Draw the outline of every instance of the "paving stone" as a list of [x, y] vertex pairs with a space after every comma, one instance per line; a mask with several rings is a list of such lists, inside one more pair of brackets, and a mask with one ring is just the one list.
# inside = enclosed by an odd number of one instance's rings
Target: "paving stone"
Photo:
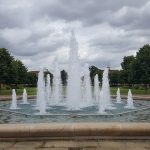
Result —
[[37, 150], [35, 148], [23, 147], [19, 147], [15, 148], [14, 147], [10, 148], [6, 149], [8, 148], [4, 149], [1, 150]]
[[75, 146], [77, 147], [90, 148], [94, 148], [98, 146], [98, 140], [86, 140], [82, 141], [75, 141]]
[[123, 141], [117, 141], [103, 140], [105, 141], [101, 140], [103, 141], [99, 141], [99, 145], [98, 150], [101, 149], [103, 149], [106, 150], [104, 149], [109, 150], [125, 150], [126, 148], [126, 143]]
[[47, 141], [43, 142], [42, 141], [28, 142], [0, 142], [0, 150], [150, 150], [150, 140], [97, 140], [74, 140], [49, 140], [51, 141]]
[[97, 148], [83, 148], [83, 150], [97, 150]]
[[18, 142], [12, 147], [17, 148], [39, 148], [43, 146], [43, 142], [37, 141], [35, 142]]
[[15, 142], [0, 142], [0, 149], [8, 148], [15, 144]]
[[62, 140], [60, 141], [47, 141], [44, 146], [44, 147], [48, 148], [46, 147], [51, 147], [51, 148], [55, 147], [58, 148], [63, 147], [61, 148], [66, 147], [64, 148], [69, 147], [84, 147], [82, 148], [88, 147], [86, 148], [90, 147], [88, 148], [93, 147], [97, 147], [98, 146], [98, 142], [96, 140], [94, 141], [74, 141], [70, 140], [72, 141], [66, 141]]
[[38, 148], [35, 150], [68, 150], [68, 148]]
[[78, 147], [72, 147], [68, 148], [68, 150], [84, 150], [84, 148]]
[[136, 148], [137, 150], [140, 149], [138, 150], [142, 149], [146, 150], [150, 150], [150, 141], [142, 140], [131, 141], [133, 140], [129, 141], [126, 142], [127, 149], [131, 148], [129, 149], [135, 149]]
[[44, 147], [48, 148], [46, 147], [53, 148], [60, 148], [73, 147], [75, 144], [75, 142], [70, 140], [71, 141], [62, 140], [58, 140], [60, 141], [57, 140], [55, 141], [47, 141], [44, 146]]

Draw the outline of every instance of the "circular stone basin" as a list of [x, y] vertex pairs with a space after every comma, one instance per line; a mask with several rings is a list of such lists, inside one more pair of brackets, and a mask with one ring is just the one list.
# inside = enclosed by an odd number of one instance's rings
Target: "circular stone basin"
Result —
[[0, 101], [0, 112], [1, 110], [0, 119], [0, 123], [18, 123], [16, 122], [25, 123], [33, 123], [64, 122], [142, 122], [150, 122], [150, 115], [149, 117], [150, 111], [150, 103], [149, 101], [139, 100], [134, 101], [134, 104], [135, 108], [133, 109], [128, 109], [124, 106], [126, 106], [126, 101], [122, 101], [122, 103], [117, 103], [116, 104], [114, 99], [112, 99], [113, 105], [113, 109], [107, 109], [105, 113], [99, 113], [98, 110], [98, 106], [94, 105], [92, 106], [84, 107], [78, 110], [70, 110], [62, 104], [55, 106], [48, 106], [46, 109], [46, 113], [42, 114], [41, 115], [34, 105], [36, 105], [36, 101], [37, 100], [33, 99], [29, 101], [29, 104], [22, 104], [22, 101], [18, 101], [18, 106], [20, 109], [15, 110], [11, 110], [10, 107], [10, 101]]

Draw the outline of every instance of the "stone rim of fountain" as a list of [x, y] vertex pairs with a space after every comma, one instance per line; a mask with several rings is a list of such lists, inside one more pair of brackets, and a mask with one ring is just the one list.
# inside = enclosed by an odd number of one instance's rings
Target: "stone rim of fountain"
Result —
[[27, 124], [1, 124], [0, 127], [0, 140], [3, 141], [18, 140], [16, 141], [22, 140], [24, 140], [22, 141], [34, 139], [34, 140], [47, 139], [99, 139], [150, 139], [150, 123], [106, 123], [105, 122], [101, 123], [53, 123]]

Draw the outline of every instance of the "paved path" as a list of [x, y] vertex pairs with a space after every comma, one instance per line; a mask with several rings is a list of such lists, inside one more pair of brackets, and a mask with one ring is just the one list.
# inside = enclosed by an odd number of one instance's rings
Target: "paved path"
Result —
[[35, 141], [17, 142], [0, 142], [0, 150], [150, 150], [150, 140], [102, 140], [86, 141], [81, 140], [71, 141], [73, 140], [67, 141], [61, 140], [57, 141], [53, 140], [49, 141], [48, 140], [42, 141], [42, 140], [40, 141]]

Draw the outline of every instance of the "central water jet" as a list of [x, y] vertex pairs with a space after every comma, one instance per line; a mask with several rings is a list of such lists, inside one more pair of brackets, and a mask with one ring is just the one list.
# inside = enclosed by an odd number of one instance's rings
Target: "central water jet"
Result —
[[81, 95], [81, 69], [80, 62], [78, 54], [78, 44], [76, 39], [75, 36], [74, 32], [72, 31], [70, 42], [70, 52], [69, 56], [68, 71], [68, 81], [67, 85], [68, 89], [67, 92], [68, 90], [67, 96], [68, 94], [67, 98], [67, 102], [68, 108], [72, 110], [76, 110], [80, 109], [80, 104], [82, 103], [81, 100], [82, 100]]

